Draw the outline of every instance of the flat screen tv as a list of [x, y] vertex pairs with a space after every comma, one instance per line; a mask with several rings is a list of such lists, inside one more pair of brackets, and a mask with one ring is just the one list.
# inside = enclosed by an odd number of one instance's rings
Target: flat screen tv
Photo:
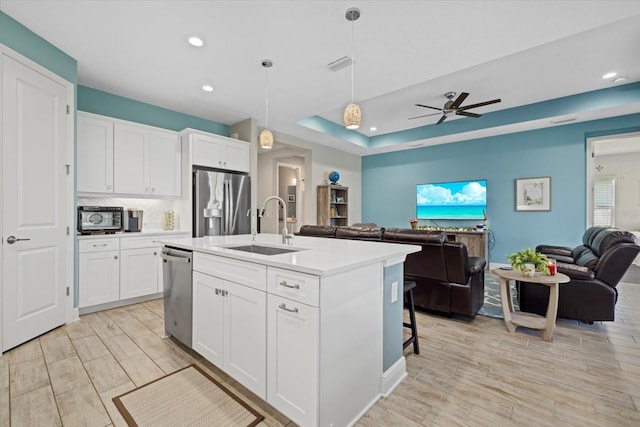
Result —
[[469, 181], [448, 182], [425, 184], [418, 184], [416, 190], [417, 219], [428, 220], [485, 220], [487, 180], [482, 180]]

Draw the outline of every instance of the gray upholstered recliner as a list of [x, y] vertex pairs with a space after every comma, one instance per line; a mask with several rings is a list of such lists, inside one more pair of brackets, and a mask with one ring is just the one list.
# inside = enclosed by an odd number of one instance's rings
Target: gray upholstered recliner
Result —
[[[535, 249], [557, 260], [558, 272], [568, 275], [572, 281], [560, 285], [557, 317], [581, 320], [589, 322], [598, 321], [613, 321], [618, 294], [616, 286], [640, 251], [633, 234], [613, 228], [593, 227], [585, 231], [582, 244], [574, 248], [557, 246], [541, 245]], [[547, 306], [549, 293], [549, 287], [527, 282], [518, 282], [518, 298], [520, 310], [545, 315]]]

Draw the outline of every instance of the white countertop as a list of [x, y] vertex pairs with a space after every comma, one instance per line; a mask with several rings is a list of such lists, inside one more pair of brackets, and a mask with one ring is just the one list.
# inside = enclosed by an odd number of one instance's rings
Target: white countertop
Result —
[[139, 232], [119, 232], [111, 234], [98, 234], [78, 235], [76, 236], [78, 240], [91, 239], [118, 238], [148, 237], [156, 236], [169, 235], [188, 235], [191, 233], [188, 231], [172, 230], [143, 230]]
[[[226, 257], [249, 262], [288, 269], [321, 276], [327, 276], [343, 272], [358, 267], [383, 261], [388, 266], [403, 262], [407, 254], [421, 251], [421, 246], [390, 243], [342, 239], [299, 236], [295, 236], [291, 241], [291, 245], [286, 246], [281, 244], [281, 236], [277, 234], [258, 234], [254, 242], [251, 235], [220, 236], [193, 238], [160, 239], [159, 243], [184, 249]], [[225, 246], [242, 245], [248, 244], [281, 247], [289, 249], [299, 249], [299, 251], [275, 255], [265, 255], [229, 249]]]

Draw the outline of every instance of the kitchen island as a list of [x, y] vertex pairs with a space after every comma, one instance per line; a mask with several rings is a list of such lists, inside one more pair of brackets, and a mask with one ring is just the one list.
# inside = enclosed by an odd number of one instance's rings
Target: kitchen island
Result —
[[352, 426], [381, 396], [389, 394], [406, 374], [404, 358], [402, 354], [402, 291], [403, 263], [406, 255], [421, 250], [418, 246], [387, 243], [296, 236], [288, 246], [282, 245], [280, 234], [259, 234], [254, 239], [251, 235], [223, 236], [162, 241], [167, 246], [193, 251], [193, 349], [299, 425], [306, 426]]

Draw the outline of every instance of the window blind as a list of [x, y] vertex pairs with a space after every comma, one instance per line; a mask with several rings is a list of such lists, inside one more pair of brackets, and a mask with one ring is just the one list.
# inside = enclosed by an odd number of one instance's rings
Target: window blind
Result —
[[594, 226], [610, 227], [615, 227], [615, 178], [596, 178], [594, 184], [594, 193], [593, 198], [594, 202], [593, 223]]

